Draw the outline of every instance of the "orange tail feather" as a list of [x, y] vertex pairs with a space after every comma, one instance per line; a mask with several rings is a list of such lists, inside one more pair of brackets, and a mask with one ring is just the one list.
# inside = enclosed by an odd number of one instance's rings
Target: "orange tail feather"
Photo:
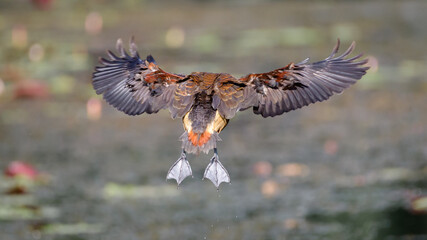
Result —
[[191, 130], [188, 134], [188, 140], [195, 146], [202, 146], [208, 142], [212, 134], [206, 131], [205, 132], [201, 134], [195, 133], [192, 131]]
[[198, 145], [201, 146], [202, 146], [208, 142], [211, 136], [211, 133], [210, 133], [206, 131], [203, 133], [202, 133], [199, 139]]
[[191, 143], [195, 146], [199, 145], [198, 144], [199, 137], [198, 134], [197, 134], [192, 131], [191, 130], [188, 134], [188, 138]]

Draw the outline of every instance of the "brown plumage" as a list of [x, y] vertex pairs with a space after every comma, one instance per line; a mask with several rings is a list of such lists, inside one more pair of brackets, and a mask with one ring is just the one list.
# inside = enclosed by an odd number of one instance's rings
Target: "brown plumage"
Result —
[[179, 185], [187, 176], [192, 175], [191, 169], [186, 157], [186, 153], [208, 152], [211, 148], [215, 150], [214, 156], [206, 169], [204, 177], [209, 179], [218, 187], [221, 182], [231, 182], [226, 170], [219, 161], [216, 149], [216, 142], [220, 140], [218, 135], [225, 127], [230, 119], [239, 111], [252, 108], [254, 113], [266, 117], [273, 117], [308, 105], [312, 103], [324, 101], [336, 93], [340, 93], [346, 88], [353, 84], [365, 74], [368, 67], [364, 66], [368, 60], [360, 60], [362, 54], [349, 58], [345, 58], [354, 50], [355, 42], [341, 55], [335, 58], [339, 45], [339, 40], [328, 59], [309, 64], [307, 59], [299, 63], [291, 63], [284, 67], [265, 73], [252, 74], [239, 78], [235, 78], [229, 74], [221, 73], [194, 72], [188, 75], [176, 74], [166, 72], [159, 67], [151, 55], [142, 60], [136, 50], [136, 46], [132, 38], [130, 45], [130, 54], [125, 51], [121, 40], [119, 39], [116, 46], [120, 56], [108, 51], [109, 59], [100, 58], [101, 66], [96, 67], [93, 77], [93, 86], [97, 94], [102, 94], [106, 101], [119, 110], [130, 115], [150, 114], [155, 113], [162, 109], [169, 109], [172, 118], [182, 118], [185, 131], [180, 138], [182, 142], [182, 154], [168, 172], [167, 179], [175, 179]]

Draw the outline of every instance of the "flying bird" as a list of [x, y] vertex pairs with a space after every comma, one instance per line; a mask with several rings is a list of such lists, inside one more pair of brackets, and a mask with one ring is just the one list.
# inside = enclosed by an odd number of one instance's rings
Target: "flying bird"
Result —
[[116, 46], [118, 55], [108, 50], [109, 59], [100, 57], [100, 66], [96, 67], [93, 74], [92, 83], [97, 94], [102, 94], [105, 101], [117, 109], [129, 115], [151, 114], [156, 113], [162, 109], [168, 109], [172, 118], [182, 118], [184, 131], [180, 138], [182, 142], [182, 151], [180, 156], [168, 171], [166, 179], [175, 179], [178, 185], [187, 177], [193, 174], [187, 157], [188, 153], [197, 154], [201, 152], [207, 153], [213, 148], [214, 154], [204, 172], [204, 177], [212, 181], [217, 189], [222, 182], [230, 183], [230, 175], [219, 159], [216, 142], [220, 140], [219, 134], [227, 125], [228, 121], [234, 117], [237, 112], [252, 108], [253, 112], [264, 117], [273, 117], [318, 102], [326, 100], [334, 94], [340, 93], [361, 78], [367, 72], [367, 59], [361, 60], [362, 54], [352, 57], [348, 57], [355, 47], [355, 41], [342, 55], [336, 56], [340, 43], [339, 39], [331, 54], [326, 59], [310, 64], [308, 58], [302, 62], [289, 64], [284, 67], [266, 73], [254, 73], [238, 78], [226, 73], [194, 72], [188, 75], [165, 72], [149, 54], [144, 60], [139, 56], [133, 37], [130, 42], [129, 53], [124, 49], [122, 40], [118, 39]]

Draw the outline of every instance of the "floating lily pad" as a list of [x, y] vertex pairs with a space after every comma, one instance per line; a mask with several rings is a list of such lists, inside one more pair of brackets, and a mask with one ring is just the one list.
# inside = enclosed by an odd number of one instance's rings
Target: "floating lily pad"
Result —
[[36, 199], [31, 195], [1, 195], [0, 200], [0, 206], [6, 207], [9, 206], [16, 206], [29, 205], [33, 205], [36, 201]]
[[14, 206], [6, 205], [2, 205], [0, 208], [0, 220], [32, 220], [39, 219], [54, 218], [59, 215], [59, 209], [52, 207], [40, 207], [33, 205]]
[[96, 234], [104, 231], [105, 230], [105, 226], [101, 224], [93, 224], [85, 223], [81, 222], [83, 223], [65, 224], [56, 223], [48, 224], [46, 225], [41, 228], [41, 232], [47, 234], [69, 235], [80, 234]]
[[415, 172], [409, 169], [403, 168], [385, 168], [387, 169], [383, 169], [379, 174], [380, 179], [385, 182], [404, 181], [413, 179], [416, 175]]
[[105, 198], [156, 198], [171, 197], [176, 196], [181, 193], [179, 192], [176, 187], [168, 186], [147, 186], [149, 185], [142, 186], [127, 184], [108, 183], [104, 188], [104, 194]]
[[413, 201], [411, 205], [412, 206], [412, 210], [419, 212], [427, 212], [427, 197], [420, 197]]

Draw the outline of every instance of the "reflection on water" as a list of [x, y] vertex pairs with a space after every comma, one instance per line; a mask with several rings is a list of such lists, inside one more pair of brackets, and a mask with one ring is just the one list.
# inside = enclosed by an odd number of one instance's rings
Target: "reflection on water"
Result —
[[[427, 100], [426, 40], [427, 1], [348, 1], [342, 2], [306, 1], [202, 1], [164, 2], [99, 0], [95, 1], [8, 1], [0, 4], [3, 10], [0, 19], [0, 151], [0, 168], [6, 172], [0, 180], [0, 239], [315, 239], [425, 239], [427, 235], [427, 113], [424, 106]], [[125, 116], [103, 103], [90, 86], [91, 73], [98, 56], [105, 56], [105, 49], [113, 49], [116, 39], [120, 37], [127, 41], [133, 34], [136, 38], [141, 55], [153, 54], [163, 69], [174, 72], [211, 71], [231, 72], [237, 76], [252, 72], [264, 72], [310, 56], [312, 62], [328, 55], [338, 36], [346, 46], [356, 39], [357, 51], [367, 53], [371, 69], [365, 78], [343, 94], [332, 99], [276, 118], [262, 119], [248, 111], [240, 113], [220, 136], [227, 144], [219, 143], [223, 162], [232, 177], [232, 185], [222, 185], [219, 193], [208, 181], [200, 181], [208, 159], [207, 155], [189, 155], [195, 178], [187, 179], [178, 190], [175, 184], [165, 181], [166, 172], [179, 154], [181, 121], [171, 121], [167, 112], [140, 117]], [[13, 161], [27, 164], [19, 178], [9, 172], [8, 167]], [[34, 177], [24, 177], [32, 172]]]

